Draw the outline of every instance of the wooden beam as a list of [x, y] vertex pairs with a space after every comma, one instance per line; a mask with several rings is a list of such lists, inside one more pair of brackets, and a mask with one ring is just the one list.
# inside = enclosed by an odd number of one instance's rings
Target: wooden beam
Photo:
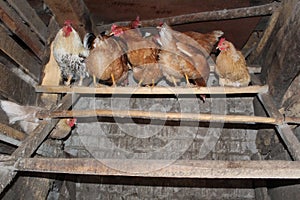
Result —
[[[244, 18], [249, 17], [262, 16], [271, 15], [281, 4], [274, 2], [272, 3], [258, 6], [246, 7], [242, 8], [228, 9], [212, 11], [195, 13], [181, 15], [163, 18], [159, 18], [151, 20], [146, 20], [140, 21], [144, 27], [151, 26], [155, 27], [161, 23], [164, 22], [170, 25], [179, 25], [188, 23], [192, 23], [206, 21], [226, 20], [233, 19]], [[111, 24], [101, 25], [97, 27], [100, 32], [107, 30], [110, 30]], [[124, 22], [117, 22], [114, 24], [125, 26], [129, 24], [129, 20]]]
[[4, 124], [0, 123], [0, 140], [5, 142], [9, 144], [11, 144], [15, 146], [19, 146], [22, 140], [24, 140], [27, 136], [27, 135], [19, 131], [8, 126]]
[[44, 43], [46, 43], [48, 36], [48, 31], [46, 26], [44, 23], [37, 14], [36, 12], [30, 5], [27, 1], [20, 3], [19, 0], [7, 0], [7, 1], [18, 13], [22, 18], [31, 28], [39, 37]]
[[[45, 47], [31, 30], [28, 26], [25, 25], [23, 21], [13, 9], [7, 5], [7, 3], [3, 1], [0, 1], [0, 18], [8, 28], [22, 40], [32, 51], [41, 61], [43, 58], [44, 49]], [[24, 4], [28, 3], [26, 1]]]
[[230, 115], [208, 114], [185, 113], [165, 112], [142, 111], [138, 110], [102, 110], [96, 109], [94, 110], [72, 110], [56, 111], [45, 113], [45, 111], [36, 113], [36, 117], [41, 118], [60, 118], [83, 117], [92, 117], [99, 116], [103, 117], [130, 118], [155, 119], [161, 120], [184, 121], [194, 121], [209, 122], [232, 123], [257, 123], [272, 124], [274, 125], [283, 123], [273, 118], [252, 116], [236, 115]]
[[35, 103], [37, 95], [33, 86], [25, 82], [12, 72], [9, 70], [14, 67], [12, 66], [5, 66], [0, 63], [0, 91], [2, 95], [9, 99], [12, 99], [24, 105], [25, 104], [29, 104], [31, 105]]
[[[225, 179], [300, 179], [300, 162], [296, 161], [226, 161], [196, 160], [178, 160], [173, 162], [169, 160], [137, 160], [129, 159], [125, 160], [115, 159], [116, 160], [103, 159], [95, 160], [97, 159], [79, 158], [70, 159], [56, 158], [22, 158], [15, 164], [15, 168], [19, 171], [24, 171], [44, 173], [56, 173], [88, 175], [117, 176], [128, 176], [151, 177], [180, 178], [194, 178]], [[117, 170], [122, 166], [122, 170]]]
[[0, 26], [0, 39], [1, 37], [0, 44], [0, 49], [13, 60], [25, 71], [30, 75], [37, 81], [39, 81], [41, 70], [42, 67], [40, 63], [35, 60], [32, 55], [31, 55], [27, 52], [18, 44], [10, 37], [9, 37], [7, 32], [4, 28]]
[[[12, 155], [12, 159], [16, 160], [23, 157], [31, 157], [38, 148], [50, 133], [50, 132], [55, 126], [58, 122], [59, 120], [55, 119], [57, 120], [53, 120], [49, 123], [40, 125], [31, 133], [29, 135], [21, 144]], [[69, 94], [64, 96], [62, 100], [58, 103], [58, 106], [54, 107], [53, 110], [64, 110], [68, 109], [72, 106], [74, 102], [76, 102], [79, 97], [79, 95], [75, 94]], [[0, 179], [0, 195], [4, 190], [10, 183], [17, 173], [16, 171], [8, 170], [1, 174], [2, 175]], [[88, 85], [91, 81], [85, 79], [84, 84]], [[4, 179], [1, 178], [4, 177]]]
[[[300, 161], [300, 142], [292, 131], [290, 127], [285, 123], [288, 121], [293, 121], [293, 120], [297, 121], [300, 119], [292, 118], [288, 118], [284, 119], [284, 116], [280, 113], [275, 104], [270, 94], [269, 93], [266, 93], [262, 94], [257, 94], [258, 98], [266, 112], [268, 116], [284, 122], [284, 123], [275, 126], [276, 129], [279, 134], [292, 158], [295, 160]], [[251, 81], [255, 84], [261, 84], [260, 78], [259, 80], [258, 77], [254, 75], [251, 76]]]
[[[287, 149], [294, 160], [300, 161], [300, 142], [287, 124], [284, 123], [276, 126], [275, 127], [286, 146]], [[277, 119], [280, 120], [284, 119], [283, 115], [278, 111], [272, 99], [269, 94], [265, 93], [267, 94], [258, 94], [258, 97], [265, 109], [268, 115]]]
[[36, 92], [51, 93], [68, 93], [91, 94], [128, 94], [132, 95], [133, 94], [176, 94], [174, 95], [181, 94], [245, 94], [249, 94], [264, 93], [268, 92], [268, 86], [266, 85], [264, 86], [259, 86], [237, 87], [158, 87], [160, 86], [154, 87], [109, 87], [105, 86], [101, 87], [82, 87], [74, 86], [70, 87], [66, 86], [36, 86]]
[[71, 0], [67, 1], [55, 0], [45, 0], [46, 5], [50, 8], [52, 12], [55, 16], [56, 20], [61, 27], [63, 26], [64, 21], [68, 19], [72, 20], [74, 28], [78, 32], [82, 39], [86, 32], [91, 32], [98, 33], [93, 28], [93, 27], [89, 13], [89, 12], [83, 0]]
[[266, 45], [268, 40], [273, 32], [273, 31], [278, 20], [281, 12], [277, 9], [272, 15], [269, 22], [267, 27], [264, 31], [263, 35], [256, 47], [253, 53], [250, 57], [250, 61], [251, 63], [255, 60], [253, 59], [257, 59], [258, 55], [260, 55], [262, 51]]

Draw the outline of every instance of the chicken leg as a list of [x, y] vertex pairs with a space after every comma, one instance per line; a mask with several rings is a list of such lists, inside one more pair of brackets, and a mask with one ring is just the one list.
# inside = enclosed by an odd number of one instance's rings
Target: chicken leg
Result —
[[189, 86], [190, 88], [191, 85], [187, 74], [185, 72], [184, 75], [186, 80], [187, 86]]
[[114, 75], [115, 74], [111, 73], [112, 85], [112, 86], [116, 87], [117, 86], [115, 80]]
[[72, 75], [68, 75], [67, 80], [65, 83], [66, 86], [68, 86], [72, 83], [71, 82], [73, 76]]

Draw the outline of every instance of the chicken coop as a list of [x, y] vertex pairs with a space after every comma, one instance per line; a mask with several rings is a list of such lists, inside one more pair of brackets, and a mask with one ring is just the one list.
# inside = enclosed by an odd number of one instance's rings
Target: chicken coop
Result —
[[300, 0], [209, 0], [148, 1], [128, 0], [119, 1], [87, 0], [22, 0], [0, 0], [0, 22], [1, 26], [0, 55], [0, 199], [186, 199], [251, 199], [263, 200], [300, 199], [300, 28]]

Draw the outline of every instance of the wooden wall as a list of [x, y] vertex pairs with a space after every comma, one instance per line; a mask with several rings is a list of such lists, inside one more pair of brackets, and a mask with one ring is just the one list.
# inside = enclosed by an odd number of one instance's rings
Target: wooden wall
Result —
[[0, 1], [0, 38], [1, 36], [0, 45], [0, 92], [2, 97], [21, 104], [29, 104], [31, 105], [36, 104], [37, 96], [34, 89], [34, 86], [40, 83], [44, 63], [48, 56], [48, 37], [50, 34], [46, 24], [41, 19], [36, 12], [26, 0], [21, 5], [17, 0]]
[[283, 4], [282, 10], [278, 21], [274, 30], [269, 38], [267, 44], [262, 52], [259, 56], [259, 60], [262, 67], [262, 80], [269, 85], [271, 94], [274, 98], [276, 104], [279, 108], [281, 104], [282, 99], [287, 89], [295, 78], [300, 72], [300, 28], [299, 30], [300, 24], [300, 0], [285, 0]]

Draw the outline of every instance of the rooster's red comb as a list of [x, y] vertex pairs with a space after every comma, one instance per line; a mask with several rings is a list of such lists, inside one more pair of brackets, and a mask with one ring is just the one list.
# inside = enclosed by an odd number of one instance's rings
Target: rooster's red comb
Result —
[[72, 21], [68, 19], [69, 20], [65, 20], [64, 25], [72, 25]]
[[225, 40], [226, 42], [225, 38], [221, 38], [218, 44], [218, 46], [221, 45]]

